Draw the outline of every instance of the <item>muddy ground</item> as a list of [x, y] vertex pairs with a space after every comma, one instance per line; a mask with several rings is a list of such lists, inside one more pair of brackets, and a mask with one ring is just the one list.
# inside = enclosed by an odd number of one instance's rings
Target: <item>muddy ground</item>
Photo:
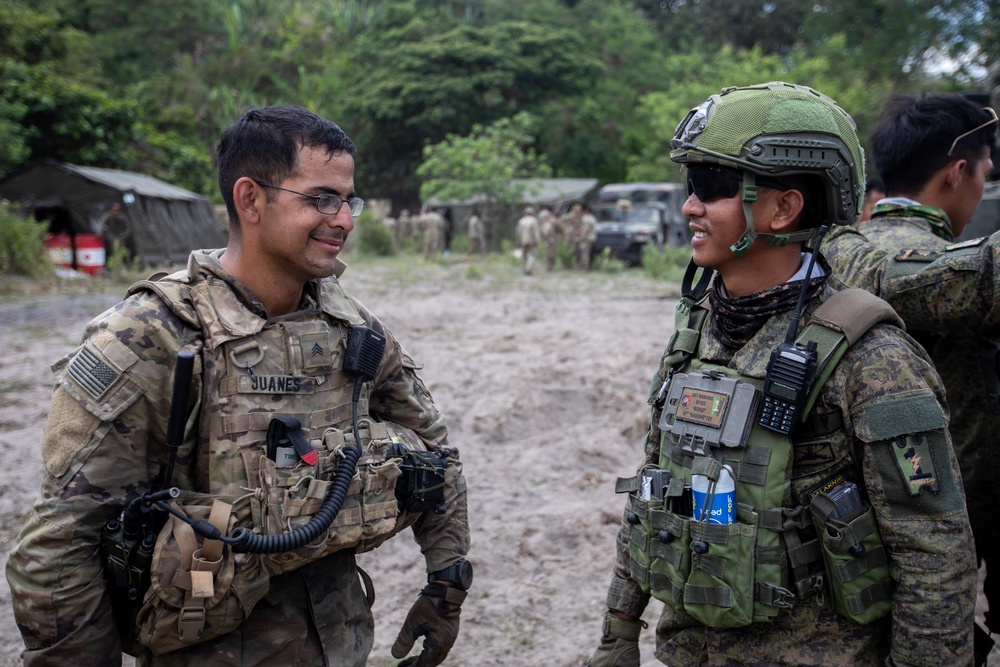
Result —
[[[349, 258], [343, 283], [381, 318], [423, 366], [422, 375], [449, 422], [452, 444], [459, 447], [469, 485], [475, 583], [463, 608], [461, 636], [446, 665], [566, 667], [584, 665], [598, 639], [613, 551], [623, 500], [613, 493], [615, 478], [632, 473], [640, 456], [649, 381], [672, 329], [678, 285], [646, 279], [637, 270], [617, 274], [560, 272], [525, 277], [513, 263], [504, 260], [419, 264], [409, 259], [373, 261]], [[118, 299], [124, 289], [96, 280], [91, 286], [35, 296], [4, 296], [0, 301], [0, 547], [3, 561], [37, 490], [41, 471], [38, 448], [52, 384], [48, 366], [75, 347], [85, 322]], [[396, 665], [388, 652], [407, 610], [426, 579], [418, 547], [405, 533], [360, 560], [376, 582], [376, 643], [369, 664], [378, 667]], [[0, 665], [17, 664], [21, 643], [13, 620], [6, 581], [0, 579]], [[642, 637], [644, 666], [653, 665], [651, 628]], [[653, 625], [660, 607], [654, 600], [644, 617]]]

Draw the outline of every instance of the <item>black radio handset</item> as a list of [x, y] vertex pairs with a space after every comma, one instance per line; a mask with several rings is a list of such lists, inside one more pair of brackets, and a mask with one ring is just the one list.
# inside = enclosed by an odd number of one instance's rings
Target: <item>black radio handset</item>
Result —
[[795, 341], [799, 321], [801, 317], [820, 242], [828, 229], [825, 225], [820, 227], [800, 292], [799, 298], [784, 342], [772, 351], [765, 374], [762, 408], [758, 421], [758, 425], [783, 434], [790, 434], [801, 417], [800, 413], [810, 392], [817, 368], [817, 346], [815, 341], [809, 341], [804, 345]]

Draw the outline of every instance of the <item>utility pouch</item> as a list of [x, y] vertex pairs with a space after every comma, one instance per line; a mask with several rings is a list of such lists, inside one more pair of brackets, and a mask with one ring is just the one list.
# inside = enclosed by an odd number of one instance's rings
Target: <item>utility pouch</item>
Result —
[[[339, 550], [358, 547], [362, 550], [371, 548], [370, 543], [386, 538], [394, 533], [399, 515], [395, 492], [396, 482], [401, 473], [399, 459], [389, 455], [391, 441], [386, 424], [364, 420], [360, 423], [362, 452], [341, 509], [325, 534], [313, 542], [297, 549], [265, 556], [268, 568], [283, 574]], [[250, 502], [254, 526], [263, 526], [263, 534], [280, 535], [305, 525], [319, 511], [328, 495], [338, 466], [343, 460], [343, 449], [355, 446], [354, 434], [331, 428], [324, 431], [321, 440], [309, 443], [317, 454], [315, 466], [300, 459], [291, 466], [281, 466], [282, 460], [274, 461], [257, 447], [242, 451], [249, 479], [256, 480], [258, 486]]]
[[864, 502], [848, 514], [841, 515], [844, 504], [828, 491], [816, 495], [811, 502], [811, 510], [820, 543], [834, 608], [840, 614], [860, 624], [870, 623], [888, 614], [891, 609], [893, 584], [889, 571], [887, 555], [881, 540], [873, 509]]
[[[138, 642], [156, 654], [173, 651], [229, 633], [239, 626], [268, 591], [270, 575], [262, 566], [258, 554], [234, 554], [229, 546], [218, 540], [206, 539], [197, 535], [189, 525], [175, 516], [171, 516], [157, 538], [152, 561], [150, 586], [136, 620]], [[194, 520], [206, 520], [225, 534], [236, 522], [230, 504], [217, 500], [213, 502], [200, 494], [186, 494], [190, 501], [173, 506]]]

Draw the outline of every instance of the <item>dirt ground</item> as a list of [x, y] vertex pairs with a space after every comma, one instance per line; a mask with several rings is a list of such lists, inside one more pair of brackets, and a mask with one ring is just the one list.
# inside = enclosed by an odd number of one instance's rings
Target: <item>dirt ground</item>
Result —
[[[614, 494], [615, 479], [632, 473], [640, 457], [648, 384], [672, 329], [678, 286], [645, 278], [637, 271], [615, 274], [559, 272], [526, 277], [510, 262], [419, 264], [411, 260], [357, 260], [346, 258], [351, 267], [342, 282], [379, 316], [424, 367], [421, 374], [448, 419], [452, 444], [460, 448], [468, 481], [475, 584], [463, 608], [461, 635], [446, 665], [576, 667], [584, 664], [597, 643], [623, 498]], [[123, 290], [95, 286], [81, 294], [5, 297], [0, 302], [0, 510], [0, 551], [4, 559], [38, 488], [40, 469], [38, 446], [53, 381], [48, 366], [75, 347], [85, 322], [119, 299]], [[376, 583], [376, 642], [369, 664], [378, 667], [396, 665], [388, 652], [408, 609], [425, 580], [423, 559], [406, 533], [359, 559]], [[18, 664], [21, 641], [13, 621], [6, 579], [0, 579], [0, 665]], [[643, 666], [653, 666], [651, 628], [642, 636]], [[653, 625], [661, 607], [654, 600], [644, 617]]]

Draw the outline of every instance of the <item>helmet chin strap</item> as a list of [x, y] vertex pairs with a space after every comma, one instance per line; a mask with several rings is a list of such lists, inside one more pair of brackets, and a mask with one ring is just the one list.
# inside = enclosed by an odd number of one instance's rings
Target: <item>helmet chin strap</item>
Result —
[[753, 218], [752, 205], [758, 199], [759, 189], [756, 183], [756, 178], [753, 172], [744, 169], [743, 173], [742, 196], [742, 205], [747, 225], [746, 230], [737, 242], [730, 247], [735, 256], [739, 257], [746, 253], [758, 238], [767, 241], [768, 245], [776, 247], [782, 247], [790, 243], [808, 242], [818, 233], [816, 228], [802, 230], [788, 234], [756, 234]]

